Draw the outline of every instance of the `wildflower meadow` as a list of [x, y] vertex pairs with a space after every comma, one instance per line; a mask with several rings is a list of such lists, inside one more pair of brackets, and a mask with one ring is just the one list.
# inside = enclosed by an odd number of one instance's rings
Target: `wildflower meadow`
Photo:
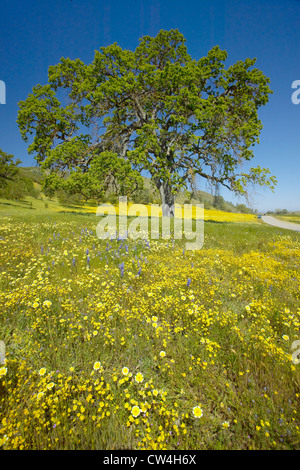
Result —
[[250, 214], [239, 221], [219, 211], [205, 211], [203, 248], [187, 251], [183, 240], [153, 240], [144, 236], [136, 240], [115, 238], [99, 239], [96, 234], [97, 218], [93, 212], [69, 211], [58, 208], [24, 207], [20, 204], [1, 204], [0, 249], [0, 340], [5, 344], [5, 359], [0, 366], [0, 449], [132, 449], [136, 450], [283, 449], [300, 449], [300, 365], [292, 345], [299, 339], [300, 315], [299, 281], [300, 247], [299, 233], [267, 226]]

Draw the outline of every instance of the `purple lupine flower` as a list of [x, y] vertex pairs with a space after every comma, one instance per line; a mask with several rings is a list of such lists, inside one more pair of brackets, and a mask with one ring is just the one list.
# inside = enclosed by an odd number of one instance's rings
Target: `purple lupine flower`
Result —
[[120, 263], [122, 264], [119, 264], [120, 274], [122, 278], [124, 274], [124, 262]]
[[74, 268], [75, 266], [76, 261], [74, 257], [72, 261]]
[[187, 287], [189, 287], [191, 283], [191, 279], [189, 278], [188, 277], [187, 283]]

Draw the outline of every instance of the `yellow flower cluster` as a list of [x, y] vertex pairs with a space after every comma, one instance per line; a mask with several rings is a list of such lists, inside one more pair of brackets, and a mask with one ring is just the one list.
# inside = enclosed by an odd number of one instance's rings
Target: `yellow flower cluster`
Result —
[[299, 443], [299, 393], [300, 367], [292, 361], [292, 342], [299, 339], [300, 315], [299, 281], [300, 242], [296, 235], [282, 236], [269, 227], [264, 233], [261, 225], [207, 224], [204, 247], [197, 251], [185, 251], [182, 242], [135, 240], [98, 240], [95, 233], [96, 222], [87, 216], [54, 214], [37, 222], [35, 218], [8, 216], [2, 217], [0, 264], [0, 339], [6, 343], [6, 363], [0, 365], [0, 446], [4, 449], [115, 449], [124, 448], [147, 449], [277, 448], [292, 449]]

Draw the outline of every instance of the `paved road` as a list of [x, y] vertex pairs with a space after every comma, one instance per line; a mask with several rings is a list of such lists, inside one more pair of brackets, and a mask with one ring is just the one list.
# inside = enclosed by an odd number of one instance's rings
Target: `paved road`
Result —
[[262, 220], [266, 223], [270, 225], [272, 225], [281, 228], [292, 230], [300, 232], [300, 224], [292, 223], [279, 220], [271, 216], [262, 216]]

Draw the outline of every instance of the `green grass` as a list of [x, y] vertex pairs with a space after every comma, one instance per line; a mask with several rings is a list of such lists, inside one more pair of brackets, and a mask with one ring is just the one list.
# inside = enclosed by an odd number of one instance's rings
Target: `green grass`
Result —
[[288, 213], [290, 214], [282, 215], [275, 215], [275, 218], [288, 222], [296, 223], [300, 224], [300, 213]]
[[[5, 340], [7, 361], [0, 377], [0, 446], [7, 449], [299, 449], [299, 402], [300, 364], [294, 364], [291, 359], [293, 341], [299, 339], [300, 313], [299, 282], [300, 234], [261, 224], [205, 223], [203, 249], [195, 251], [185, 251], [185, 240], [124, 240], [99, 240], [95, 233], [99, 217], [62, 207], [57, 202], [30, 200], [24, 203], [0, 201], [0, 339]], [[204, 414], [197, 419], [192, 410], [199, 405]], [[132, 412], [136, 405], [141, 412], [136, 418]], [[124, 367], [128, 368], [133, 377], [121, 373]], [[143, 375], [142, 383], [134, 380], [138, 373]], [[124, 274], [119, 268], [124, 262]]]

